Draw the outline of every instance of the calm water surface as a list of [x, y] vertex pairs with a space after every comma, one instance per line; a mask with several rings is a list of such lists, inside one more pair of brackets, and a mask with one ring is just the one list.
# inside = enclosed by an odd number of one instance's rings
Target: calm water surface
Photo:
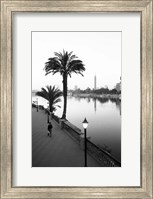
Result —
[[[121, 104], [119, 100], [99, 99], [88, 98], [70, 97], [69, 95], [67, 102], [67, 119], [83, 131], [82, 122], [86, 116], [89, 123], [87, 130], [87, 135], [92, 142], [101, 147], [107, 147], [108, 149], [114, 157], [120, 161], [121, 161]], [[38, 98], [38, 103], [43, 105], [47, 108], [47, 104], [46, 100], [42, 99], [41, 97], [36, 97], [34, 95], [32, 100], [36, 100], [36, 98]], [[63, 102], [60, 103], [61, 107], [62, 108], [58, 108], [55, 114], [59, 116], [60, 117], [62, 116], [63, 106]]]

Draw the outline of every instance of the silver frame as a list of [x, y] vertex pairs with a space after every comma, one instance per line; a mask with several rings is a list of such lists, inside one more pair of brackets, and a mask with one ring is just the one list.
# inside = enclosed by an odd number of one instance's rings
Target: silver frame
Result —
[[[153, 11], [152, 6], [152, 0], [110, 0], [106, 1], [102, 0], [85, 0], [80, 1], [70, 0], [61, 0], [57, 1], [51, 0], [47, 1], [43, 0], [36, 1], [32, 0], [0, 0], [1, 4], [1, 71], [0, 75], [1, 83], [1, 114], [0, 119], [1, 123], [0, 132], [1, 137], [0, 142], [0, 153], [1, 159], [0, 166], [1, 170], [0, 175], [1, 199], [10, 199], [21, 198], [25, 199], [36, 198], [138, 198], [144, 198], [151, 199], [153, 191], [152, 184], [153, 180], [152, 175], [153, 162], [152, 161], [153, 154], [152, 147], [152, 129], [153, 125], [152, 110], [153, 109], [152, 102], [152, 90], [153, 86], [152, 82], [153, 78], [152, 63], [152, 46], [153, 48], [152, 36], [153, 24], [152, 15]], [[13, 12], [139, 12], [141, 15], [141, 186], [139, 187], [12, 187], [12, 178], [13, 174], [12, 169], [12, 32], [11, 34], [12, 26], [12, 16]]]

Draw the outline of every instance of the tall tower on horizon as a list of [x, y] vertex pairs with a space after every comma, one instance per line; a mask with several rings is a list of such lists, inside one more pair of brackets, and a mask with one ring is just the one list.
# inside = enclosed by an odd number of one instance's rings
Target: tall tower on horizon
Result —
[[97, 82], [96, 75], [94, 77], [94, 90], [96, 90], [96, 88], [97, 84], [96, 86]]

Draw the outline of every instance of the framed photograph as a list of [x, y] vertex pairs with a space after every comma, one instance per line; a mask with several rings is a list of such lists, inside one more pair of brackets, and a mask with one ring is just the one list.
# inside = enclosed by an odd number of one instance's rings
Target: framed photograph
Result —
[[38, 1], [14, 1], [1, 0], [1, 138], [1, 198], [76, 198], [152, 198], [152, 107], [152, 45], [152, 0], [133, 1], [46, 1], [42, 0]]
[[[32, 167], [120, 167], [121, 165], [121, 32], [86, 32], [82, 31], [54, 32], [51, 31], [47, 32], [32, 32], [32, 104]], [[84, 130], [82, 122], [86, 118], [85, 122], [89, 123], [90, 127]], [[76, 140], [76, 147], [73, 138], [68, 139], [66, 132]], [[46, 54], [53, 56], [45, 61]], [[61, 52], [53, 52], [57, 49], [63, 49]], [[84, 57], [85, 63], [78, 58]], [[54, 148], [60, 149], [55, 153]], [[86, 137], [82, 134], [86, 130]], [[43, 151], [42, 156], [38, 151]], [[93, 76], [93, 65], [95, 74]], [[41, 126], [43, 130], [38, 130]], [[65, 50], [62, 48], [66, 48], [69, 52]], [[61, 141], [61, 147], [58, 146]], [[90, 155], [87, 155], [87, 149]], [[47, 44], [51, 43], [52, 47]], [[98, 125], [101, 121], [102, 125]], [[90, 156], [94, 156], [92, 160]], [[61, 69], [66, 72], [61, 72]], [[95, 56], [93, 55], [93, 48]], [[78, 56], [73, 53], [76, 52]], [[110, 56], [110, 63], [108, 58]], [[42, 60], [38, 59], [39, 56]], [[38, 137], [38, 131], [40, 134]], [[37, 145], [39, 142], [39, 148]]]

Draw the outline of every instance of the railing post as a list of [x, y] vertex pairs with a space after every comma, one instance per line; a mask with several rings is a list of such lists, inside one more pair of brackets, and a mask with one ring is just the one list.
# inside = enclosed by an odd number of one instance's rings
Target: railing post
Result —
[[59, 123], [61, 130], [63, 128], [63, 124], [65, 120], [66, 119], [59, 119]]

